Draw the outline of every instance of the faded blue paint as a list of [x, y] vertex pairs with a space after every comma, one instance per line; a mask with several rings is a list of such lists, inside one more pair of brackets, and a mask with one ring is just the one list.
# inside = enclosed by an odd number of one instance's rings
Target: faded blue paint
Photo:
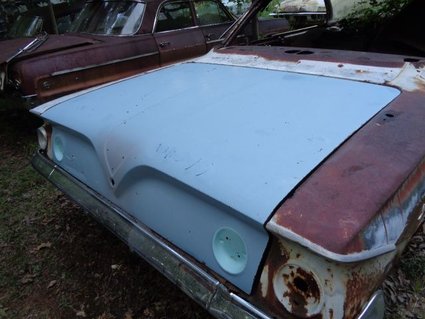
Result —
[[[399, 94], [398, 90], [383, 86], [338, 79], [276, 71], [208, 64], [186, 63], [117, 83], [68, 100], [42, 114], [46, 119], [72, 129], [74, 133], [62, 128], [54, 129], [54, 135], [64, 138], [65, 157], [59, 164], [65, 169], [139, 219], [145, 224], [248, 293], [269, 238], [262, 226], [279, 203], [297, 184], [346, 139]], [[212, 242], [215, 232], [222, 227], [229, 227], [240, 234], [247, 247], [248, 266], [240, 275], [227, 274], [213, 258]]]

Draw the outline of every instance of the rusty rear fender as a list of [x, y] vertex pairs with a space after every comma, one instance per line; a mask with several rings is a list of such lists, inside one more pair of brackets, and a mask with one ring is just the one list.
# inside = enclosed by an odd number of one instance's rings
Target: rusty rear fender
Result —
[[422, 102], [424, 97], [421, 91], [404, 92], [347, 141], [309, 177], [294, 192], [276, 211], [267, 226], [270, 231], [285, 237], [293, 233], [292, 239], [329, 257], [334, 254], [343, 256], [358, 253], [365, 255], [375, 255], [389, 250], [397, 244], [407, 230], [411, 235], [423, 219], [422, 213], [425, 197], [425, 130], [423, 123], [425, 112]]

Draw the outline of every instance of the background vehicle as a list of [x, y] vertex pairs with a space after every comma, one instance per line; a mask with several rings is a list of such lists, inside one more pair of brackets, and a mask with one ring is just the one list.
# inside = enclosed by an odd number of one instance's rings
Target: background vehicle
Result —
[[[186, 59], [204, 54], [221, 41], [219, 37], [234, 21], [233, 15], [217, 0], [172, 0], [166, 1], [150, 0], [145, 2], [139, 1], [88, 1], [72, 25], [71, 32], [64, 35], [52, 35], [38, 39], [29, 47], [25, 48], [33, 39], [19, 39], [0, 42], [0, 88], [4, 95], [17, 95], [36, 103], [69, 93], [132, 75], [180, 60]], [[270, 20], [261, 23], [257, 31], [263, 34], [278, 30], [287, 30], [289, 26], [286, 20]]]
[[61, 3], [56, 5], [52, 5], [51, 9], [47, 6], [32, 9], [18, 15], [10, 26], [8, 32], [5, 34], [4, 39], [28, 37], [34, 37], [43, 32], [54, 34], [56, 33], [61, 34], [69, 31], [71, 24], [75, 17], [81, 9], [83, 2], [74, 2], [72, 6], [66, 3]]

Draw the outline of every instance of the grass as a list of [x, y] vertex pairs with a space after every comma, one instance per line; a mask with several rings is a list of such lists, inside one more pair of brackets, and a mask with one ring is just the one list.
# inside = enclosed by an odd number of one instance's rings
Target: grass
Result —
[[209, 318], [208, 314], [155, 270], [138, 257], [130, 253], [129, 249], [111, 234], [85, 215], [83, 211], [69, 201], [43, 178], [30, 167], [31, 156], [36, 148], [35, 129], [40, 123], [30, 116], [28, 112], [17, 111], [9, 104], [0, 104], [0, 267], [0, 319], [31, 318], [94, 318], [103, 319], [126, 318]]

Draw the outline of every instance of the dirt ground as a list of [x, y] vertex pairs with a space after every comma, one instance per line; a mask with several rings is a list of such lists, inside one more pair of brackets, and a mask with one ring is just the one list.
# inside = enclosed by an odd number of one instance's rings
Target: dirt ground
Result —
[[[165, 318], [211, 318], [208, 314], [138, 256], [131, 253], [127, 247], [101, 226], [85, 215], [82, 210], [69, 201], [31, 168], [28, 162], [36, 146], [34, 129], [39, 124], [25, 112], [12, 112], [0, 104], [0, 319], [13, 318], [88, 318], [102, 319]], [[425, 244], [423, 228], [415, 237], [399, 267], [386, 283], [387, 316], [393, 318], [425, 318]]]

